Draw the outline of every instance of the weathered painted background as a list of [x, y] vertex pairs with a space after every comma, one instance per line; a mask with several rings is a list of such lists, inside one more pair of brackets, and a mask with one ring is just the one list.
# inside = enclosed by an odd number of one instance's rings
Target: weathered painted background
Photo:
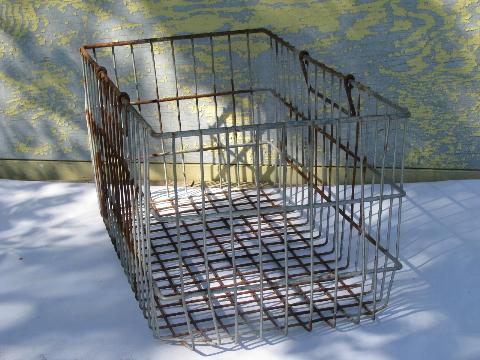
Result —
[[258, 27], [267, 27], [324, 62], [344, 72], [353, 73], [360, 80], [386, 96], [409, 108], [413, 116], [411, 121], [407, 166], [422, 168], [455, 168], [480, 169], [480, 2], [471, 0], [425, 1], [395, 0], [391, 1], [341, 0], [322, 1], [264, 0], [144, 1], [140, 0], [108, 1], [50, 0], [0, 0], [0, 159], [88, 160], [89, 156], [84, 117], [80, 59], [78, 48], [84, 43], [140, 38], [182, 33]]

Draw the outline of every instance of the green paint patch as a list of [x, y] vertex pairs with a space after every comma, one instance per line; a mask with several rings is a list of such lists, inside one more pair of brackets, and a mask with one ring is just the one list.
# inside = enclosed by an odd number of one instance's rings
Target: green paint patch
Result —
[[49, 154], [52, 152], [53, 148], [52, 144], [45, 144], [34, 146], [21, 142], [17, 142], [15, 145], [15, 151], [19, 153], [35, 155], [36, 156], [44, 156]]
[[412, 22], [408, 20], [396, 20], [390, 30], [390, 32], [406, 31], [411, 29], [412, 27]]
[[72, 115], [76, 113], [75, 105], [76, 101], [75, 94], [70, 90], [71, 82], [74, 77], [73, 72], [50, 62], [46, 62], [38, 69], [32, 71], [33, 81], [25, 82], [13, 77], [8, 76], [4, 73], [0, 73], [0, 79], [11, 91], [4, 110], [5, 115], [11, 117], [28, 116], [31, 130], [46, 125], [46, 121], [55, 127], [52, 132], [52, 138], [48, 144], [40, 146], [28, 146], [29, 141], [20, 140], [14, 150], [23, 153], [30, 153], [34, 155], [43, 155], [51, 150], [54, 146], [60, 148], [64, 153], [72, 150], [69, 133], [74, 130], [78, 130], [78, 126], [73, 121], [74, 119]]

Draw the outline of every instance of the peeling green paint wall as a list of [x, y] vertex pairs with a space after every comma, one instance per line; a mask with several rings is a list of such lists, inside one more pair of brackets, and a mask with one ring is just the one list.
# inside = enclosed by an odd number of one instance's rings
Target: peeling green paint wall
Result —
[[479, 69], [480, 49], [480, 2], [469, 0], [450, 1], [364, 0], [296, 1], [292, 0], [208, 1], [158, 1], [126, 0], [122, 1], [0, 0], [0, 159], [88, 160], [89, 156], [83, 109], [83, 91], [81, 85], [81, 69], [78, 48], [85, 43], [149, 37], [191, 32], [198, 32], [256, 27], [267, 27], [324, 62], [344, 72], [349, 72], [384, 95], [409, 108], [412, 114], [407, 161], [407, 167], [480, 169], [480, 74]]

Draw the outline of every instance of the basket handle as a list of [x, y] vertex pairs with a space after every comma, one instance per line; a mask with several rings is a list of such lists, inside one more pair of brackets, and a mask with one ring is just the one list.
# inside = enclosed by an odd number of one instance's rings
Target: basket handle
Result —
[[306, 66], [308, 65], [308, 60], [305, 59], [306, 56], [310, 56], [309, 55], [308, 51], [305, 50], [301, 50], [299, 53], [299, 59], [302, 72], [304, 77], [307, 84], [308, 86], [308, 74]]
[[349, 104], [349, 108], [350, 116], [356, 116], [356, 112], [352, 97], [352, 92], [353, 86], [350, 81], [354, 81], [355, 79], [354, 75], [350, 74], [347, 74], [344, 78], [344, 85], [347, 98]]
[[[353, 102], [351, 90], [354, 88], [350, 81], [355, 79], [354, 75], [348, 74], [343, 77], [344, 81], [344, 86], [349, 106], [349, 116], [356, 116], [356, 112], [355, 107]], [[307, 50], [301, 50], [298, 55], [301, 68], [304, 78], [309, 90], [315, 92], [315, 90], [310, 85], [308, 81], [308, 73], [307, 69], [308, 61], [305, 57], [310, 56]]]

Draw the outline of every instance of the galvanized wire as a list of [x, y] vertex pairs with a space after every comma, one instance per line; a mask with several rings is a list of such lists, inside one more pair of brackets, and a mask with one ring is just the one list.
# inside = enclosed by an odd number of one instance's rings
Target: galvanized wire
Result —
[[[236, 342], [252, 334], [263, 337], [272, 329], [287, 333], [289, 328], [299, 326], [310, 332], [317, 321], [336, 326], [338, 319], [347, 318], [357, 323], [362, 315], [373, 316], [387, 306], [395, 272], [402, 267], [398, 259], [403, 188], [403, 165], [407, 111], [356, 81], [353, 76], [339, 73], [264, 28], [89, 45], [82, 47], [86, 113], [100, 213], [140, 306], [156, 338], [176, 339], [193, 347], [199, 342], [221, 342], [229, 338]], [[135, 94], [133, 102], [126, 92]], [[106, 74], [114, 74], [114, 83]], [[153, 186], [158, 179], [161, 187]]]

